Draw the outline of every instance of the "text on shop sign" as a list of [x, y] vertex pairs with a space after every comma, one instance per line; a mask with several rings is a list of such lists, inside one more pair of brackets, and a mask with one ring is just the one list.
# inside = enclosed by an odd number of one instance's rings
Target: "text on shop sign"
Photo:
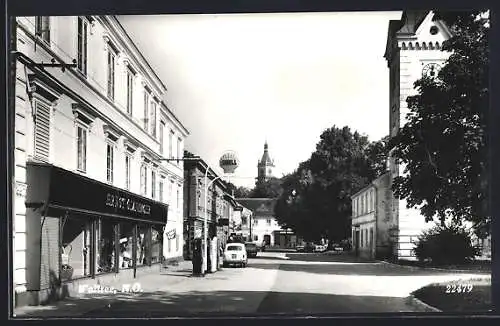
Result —
[[133, 200], [129, 198], [121, 197], [117, 195], [107, 193], [106, 206], [112, 207], [132, 212], [136, 212], [142, 214], [149, 215], [151, 208], [149, 205], [140, 203]]

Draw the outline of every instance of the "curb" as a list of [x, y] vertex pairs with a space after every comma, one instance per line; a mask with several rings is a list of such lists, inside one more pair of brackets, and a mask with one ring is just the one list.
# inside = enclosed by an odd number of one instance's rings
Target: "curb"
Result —
[[427, 304], [414, 296], [415, 295], [411, 295], [406, 298], [407, 305], [408, 304], [411, 306], [419, 309], [419, 311], [430, 312], [441, 312], [443, 311], [439, 309]]
[[491, 274], [491, 272], [487, 271], [466, 270], [456, 269], [447, 269], [431, 267], [413, 266], [409, 266], [395, 263], [389, 262], [382, 260], [378, 260], [378, 262], [394, 266], [401, 267], [413, 270], [417, 269], [422, 270], [431, 270], [448, 272], [455, 273], [459, 273], [480, 274]]

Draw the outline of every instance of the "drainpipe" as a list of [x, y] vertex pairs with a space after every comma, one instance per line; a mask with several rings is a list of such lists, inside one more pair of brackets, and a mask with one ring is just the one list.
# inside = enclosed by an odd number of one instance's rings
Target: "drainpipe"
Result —
[[374, 243], [375, 255], [376, 258], [377, 254], [377, 249], [378, 231], [379, 227], [378, 226], [378, 220], [379, 216], [378, 211], [378, 191], [379, 189], [375, 183], [376, 182], [372, 182], [373, 185], [375, 189], [375, 197], [374, 201], [375, 205], [374, 206], [375, 224], [375, 228], [374, 237], [376, 239], [372, 239]]

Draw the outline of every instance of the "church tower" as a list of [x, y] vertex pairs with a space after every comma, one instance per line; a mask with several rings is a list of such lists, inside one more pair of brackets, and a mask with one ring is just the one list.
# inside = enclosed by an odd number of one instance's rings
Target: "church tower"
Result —
[[268, 151], [268, 147], [267, 140], [264, 145], [264, 152], [260, 161], [259, 160], [257, 165], [258, 169], [258, 174], [256, 184], [262, 183], [272, 177], [273, 177], [273, 170], [275, 166], [274, 164], [274, 160], [271, 159]]

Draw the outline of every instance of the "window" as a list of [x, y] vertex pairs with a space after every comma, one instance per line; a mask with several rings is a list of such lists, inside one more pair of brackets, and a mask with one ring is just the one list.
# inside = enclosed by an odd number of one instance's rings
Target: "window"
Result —
[[[179, 138], [177, 140], [177, 156], [178, 158], [182, 157], [181, 150], [181, 144], [182, 140], [183, 139]], [[177, 161], [178, 163], [181, 161]]]
[[148, 125], [149, 117], [149, 97], [148, 90], [146, 89], [144, 89], [144, 108], [143, 127], [144, 129], [147, 133], [149, 124]]
[[361, 247], [365, 246], [364, 245], [363, 238], [364, 232], [364, 230], [361, 230], [360, 235], [361, 239], [360, 240]]
[[242, 225], [246, 226], [247, 224], [247, 217], [246, 216], [242, 216], [241, 221]]
[[47, 43], [50, 44], [50, 17], [46, 16], [37, 16], [35, 19], [35, 32], [37, 36], [38, 36]]
[[152, 171], [151, 177], [152, 175], [151, 182], [151, 198], [155, 199], [156, 191], [156, 172], [154, 171]]
[[134, 74], [129, 68], [127, 71], [127, 114], [132, 115], [133, 113], [133, 90], [134, 78]]
[[115, 92], [115, 63], [116, 53], [111, 47], [111, 45], [108, 46], [107, 57], [107, 93], [108, 97], [112, 100], [114, 100]]
[[146, 165], [144, 164], [142, 164], [140, 170], [140, 182], [141, 194], [145, 196], [146, 194], [146, 190], [147, 184], [146, 186], [147, 178], [147, 174], [146, 176], [147, 170]]
[[271, 219], [267, 219], [266, 222], [269, 227], [271, 224]]
[[112, 183], [113, 183], [113, 174], [114, 156], [114, 146], [111, 144], [107, 144], [107, 182]]
[[37, 101], [35, 103], [35, 115], [34, 138], [34, 156], [39, 159], [46, 161], [48, 161], [50, 156], [50, 142], [51, 116], [50, 107], [41, 103]]
[[77, 170], [78, 170], [82, 172], [86, 172], [86, 165], [87, 143], [87, 129], [80, 125], [77, 125]]
[[169, 136], [169, 158], [173, 158], [173, 144], [174, 132], [175, 131], [171, 130]]
[[85, 76], [87, 73], [87, 59], [88, 51], [87, 47], [88, 35], [88, 21], [81, 17], [78, 17], [78, 37], [77, 60], [77, 67]]
[[164, 135], [165, 123], [166, 122], [162, 121], [160, 123], [159, 135], [160, 149], [160, 154], [163, 154], [164, 152]]
[[120, 237], [119, 244], [120, 242], [119, 263], [119, 268], [121, 269], [134, 268], [134, 243], [133, 245], [134, 237], [134, 231], [135, 225], [130, 222], [120, 222], [119, 228], [120, 230]]
[[136, 258], [136, 265], [139, 266], [146, 265], [150, 265], [150, 254], [151, 232], [151, 227], [147, 225], [143, 224], [139, 224], [137, 227], [137, 232]]
[[256, 225], [254, 226], [258, 225], [258, 220], [256, 219], [253, 220], [253, 225]]
[[163, 202], [164, 198], [163, 197], [163, 189], [164, 183], [162, 179], [159, 183], [159, 201], [162, 202]]
[[173, 181], [171, 181], [170, 183], [169, 181], [168, 192], [168, 203], [171, 203], [171, 198], [173, 195]]
[[254, 241], [258, 241], [258, 235], [254, 235], [253, 239], [254, 237]]
[[151, 100], [150, 115], [150, 132], [153, 137], [156, 137], [156, 102], [152, 101]]
[[128, 190], [130, 190], [130, 175], [131, 161], [131, 157], [128, 155], [126, 155], [125, 158], [125, 188]]

